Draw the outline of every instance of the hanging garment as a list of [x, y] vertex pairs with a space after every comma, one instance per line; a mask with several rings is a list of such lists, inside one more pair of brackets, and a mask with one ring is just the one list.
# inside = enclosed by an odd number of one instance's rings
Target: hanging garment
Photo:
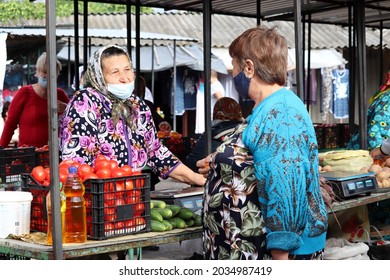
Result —
[[202, 134], [205, 130], [205, 120], [204, 91], [204, 83], [202, 82], [198, 82], [197, 84], [196, 103], [196, 116], [195, 133], [198, 134]]
[[349, 117], [349, 70], [347, 69], [340, 70], [335, 68], [332, 72], [333, 96], [330, 109], [334, 116], [334, 118], [341, 119]]
[[317, 80], [316, 69], [310, 69], [310, 86], [309, 84], [308, 77], [308, 73], [309, 72], [305, 71], [305, 102], [308, 104], [316, 104], [317, 100]]
[[329, 68], [323, 68], [321, 69], [322, 77], [322, 104], [321, 117], [323, 122], [327, 122], [330, 109], [330, 105], [332, 97], [332, 69], [328, 67]]

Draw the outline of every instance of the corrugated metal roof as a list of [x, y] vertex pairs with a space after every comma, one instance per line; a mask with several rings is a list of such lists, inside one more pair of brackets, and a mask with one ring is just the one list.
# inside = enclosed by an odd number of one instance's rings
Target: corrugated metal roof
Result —
[[[165, 12], [163, 13], [142, 14], [140, 17], [140, 28], [143, 33], [151, 32], [149, 33], [166, 34], [187, 38], [196, 38], [201, 44], [203, 40], [203, 16], [201, 13], [189, 12]], [[228, 47], [234, 38], [235, 38], [248, 28], [256, 26], [256, 19], [252, 18], [215, 14], [212, 17], [212, 47]], [[348, 28], [330, 24], [319, 24], [311, 23], [311, 48], [315, 49], [330, 48], [341, 48], [348, 47], [349, 33]], [[88, 27], [92, 29], [110, 29], [115, 30], [126, 28], [126, 14], [93, 14], [88, 16]], [[278, 26], [281, 34], [285, 36], [291, 49], [295, 47], [294, 28], [294, 22], [288, 21], [262, 21], [262, 24], [269, 26]], [[366, 28], [366, 45], [372, 47], [380, 46], [379, 31], [371, 28]], [[45, 20], [20, 20], [12, 26], [15, 27], [45, 27]], [[57, 19], [57, 26], [69, 28], [73, 27], [74, 19], [73, 17], [62, 17]], [[125, 40], [105, 40], [101, 36], [100, 38], [91, 40], [92, 45], [103, 45], [109, 43], [125, 44]], [[388, 48], [390, 45], [390, 30], [384, 30], [383, 42], [383, 46]], [[133, 13], [131, 21], [131, 28], [135, 31], [135, 16]], [[83, 16], [79, 15], [79, 21], [80, 29], [83, 25]], [[308, 24], [305, 24], [305, 37], [307, 42], [308, 30]], [[141, 41], [141, 45], [146, 45], [151, 44], [150, 40]], [[162, 45], [165, 42], [155, 42]]]
[[[259, 10], [260, 19], [275, 20], [285, 20], [294, 21], [294, 17], [295, 9], [294, 5], [296, 1], [286, 0], [239, 0], [213, 0], [209, 2], [212, 13], [230, 15], [250, 17], [256, 18]], [[309, 15], [312, 22], [319, 23], [336, 24], [344, 26], [351, 25], [349, 20], [350, 16], [354, 17], [352, 12], [354, 5], [362, 5], [362, 1], [348, 0], [334, 0], [330, 1], [320, 0], [301, 0], [301, 10], [304, 15]], [[390, 0], [364, 0], [365, 14], [365, 22], [367, 27], [380, 27], [382, 24], [384, 28], [390, 29]], [[203, 1], [199, 0], [139, 0], [140, 6], [159, 7], [168, 10], [173, 9], [203, 12]], [[129, 0], [93, 0], [93, 2], [105, 2], [126, 4]], [[133, 6], [136, 4], [136, 0], [130, 0]]]

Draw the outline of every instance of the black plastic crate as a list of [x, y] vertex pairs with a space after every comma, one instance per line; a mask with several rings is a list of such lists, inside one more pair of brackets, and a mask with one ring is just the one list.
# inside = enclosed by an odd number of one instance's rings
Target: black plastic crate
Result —
[[[89, 239], [100, 240], [120, 236], [150, 231], [150, 174], [142, 174], [125, 177], [104, 179], [91, 179], [84, 182], [85, 188], [85, 192], [84, 196], [86, 201], [87, 230]], [[22, 190], [31, 192], [33, 196], [30, 223], [30, 230], [35, 231], [47, 232], [46, 198], [49, 188], [42, 186], [38, 183], [28, 174], [22, 174]]]
[[27, 147], [25, 148], [0, 148], [0, 175], [2, 183], [11, 183], [15, 182], [20, 181], [22, 173], [30, 173], [35, 166], [35, 147]]
[[47, 232], [47, 220], [46, 201], [46, 197], [51, 187], [46, 187], [41, 185], [33, 178], [27, 173], [23, 173], [25, 174], [21, 174], [21, 178], [22, 182], [21, 190], [31, 192], [33, 198], [31, 202], [30, 227], [31, 232], [32, 231]]
[[87, 220], [88, 238], [100, 240], [109, 238], [119, 236], [150, 231], [150, 174], [141, 174], [130, 176], [117, 178], [103, 179], [94, 179], [88, 180], [84, 183], [86, 189], [85, 196], [87, 204]]
[[35, 166], [43, 166], [45, 168], [50, 167], [49, 151], [36, 151], [35, 154]]
[[2, 253], [0, 253], [0, 260], [30, 260], [30, 258], [25, 257], [21, 256], [8, 254]]

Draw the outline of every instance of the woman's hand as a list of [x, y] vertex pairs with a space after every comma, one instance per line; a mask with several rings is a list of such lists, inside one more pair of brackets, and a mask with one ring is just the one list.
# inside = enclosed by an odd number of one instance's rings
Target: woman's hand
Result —
[[275, 260], [288, 260], [289, 258], [288, 259], [289, 255], [289, 252], [287, 251], [285, 251], [273, 249], [274, 250], [271, 250], [272, 259]]
[[379, 156], [383, 156], [383, 154], [380, 148], [379, 147], [377, 148], [373, 148], [375, 149], [371, 150], [370, 154], [373, 159], [375, 159], [375, 157]]
[[210, 169], [210, 166], [209, 166], [211, 159], [211, 154], [205, 158], [201, 159], [202, 160], [197, 161], [196, 166], [199, 168], [198, 171], [201, 174], [206, 178], [208, 177]]

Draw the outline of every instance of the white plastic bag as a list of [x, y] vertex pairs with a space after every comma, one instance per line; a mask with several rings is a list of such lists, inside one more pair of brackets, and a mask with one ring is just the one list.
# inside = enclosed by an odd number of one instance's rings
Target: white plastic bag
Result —
[[329, 238], [326, 242], [326, 246], [324, 252], [324, 259], [327, 260], [369, 260], [367, 253], [369, 249], [368, 245], [363, 242], [350, 242], [343, 238]]

